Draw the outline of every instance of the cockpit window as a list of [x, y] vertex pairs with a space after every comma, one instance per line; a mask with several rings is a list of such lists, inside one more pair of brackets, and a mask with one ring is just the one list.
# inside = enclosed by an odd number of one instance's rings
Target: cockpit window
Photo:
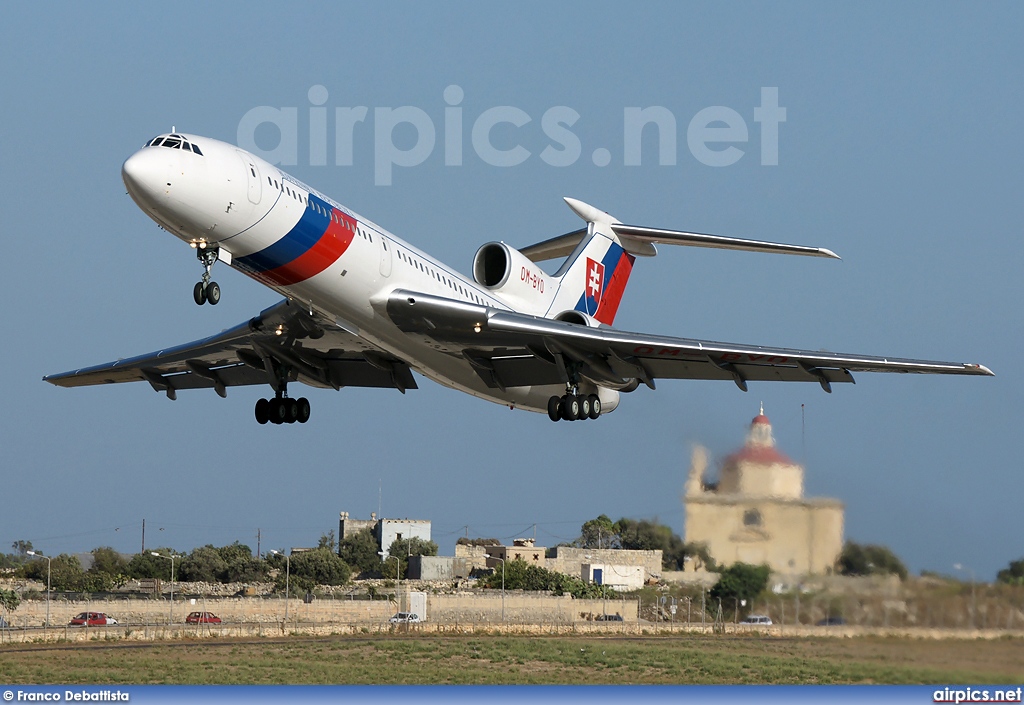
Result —
[[145, 146], [160, 146], [175, 149], [181, 149], [192, 152], [200, 156], [204, 155], [198, 146], [189, 142], [184, 136], [177, 134], [171, 134], [169, 135], [160, 135], [147, 142]]

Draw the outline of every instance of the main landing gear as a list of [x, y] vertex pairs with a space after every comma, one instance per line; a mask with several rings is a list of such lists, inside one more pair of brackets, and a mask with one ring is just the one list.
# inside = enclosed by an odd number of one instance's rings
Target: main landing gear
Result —
[[575, 387], [567, 390], [566, 394], [562, 396], [553, 396], [549, 399], [547, 408], [549, 417], [554, 422], [561, 420], [569, 421], [591, 419], [597, 419], [601, 413], [601, 400], [596, 394], [578, 394]]
[[197, 305], [209, 304], [215, 305], [220, 301], [221, 293], [219, 285], [211, 280], [211, 271], [218, 258], [218, 248], [205, 246], [204, 242], [196, 246], [197, 257], [203, 265], [205, 270], [201, 281], [196, 284], [193, 291], [194, 299]]
[[273, 399], [259, 399], [255, 406], [255, 416], [258, 423], [263, 425], [269, 422], [277, 425], [282, 424], [305, 423], [309, 420], [311, 412], [310, 402], [305, 398], [291, 399], [280, 394]]

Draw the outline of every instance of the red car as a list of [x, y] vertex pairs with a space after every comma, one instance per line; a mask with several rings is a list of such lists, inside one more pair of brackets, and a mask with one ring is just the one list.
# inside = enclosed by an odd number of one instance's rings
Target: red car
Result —
[[79, 614], [70, 621], [70, 625], [77, 626], [97, 626], [114, 625], [119, 624], [117, 620], [108, 616], [104, 613], [94, 612], [84, 612]]
[[192, 624], [207, 623], [211, 624], [216, 623], [220, 623], [223, 621], [214, 614], [209, 612], [191, 612], [186, 618], [186, 623]]

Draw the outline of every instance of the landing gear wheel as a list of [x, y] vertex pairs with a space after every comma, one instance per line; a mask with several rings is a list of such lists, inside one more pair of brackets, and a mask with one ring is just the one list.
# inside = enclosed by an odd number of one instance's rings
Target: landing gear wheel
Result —
[[590, 417], [591, 409], [591, 404], [590, 397], [586, 395], [579, 395], [578, 398], [580, 405], [579, 420], [585, 420]]
[[270, 421], [275, 424], [281, 424], [286, 422], [288, 417], [288, 408], [286, 402], [289, 400], [276, 398], [269, 401]]
[[311, 407], [309, 401], [305, 398], [300, 398], [297, 400], [298, 412], [296, 420], [300, 423], [305, 423], [309, 420], [311, 413]]
[[270, 403], [265, 399], [261, 398], [256, 402], [255, 409], [255, 418], [260, 425], [265, 425], [270, 419], [269, 409]]
[[600, 416], [602, 408], [601, 400], [596, 394], [589, 395], [590, 405], [589, 419], [595, 420]]
[[553, 396], [548, 399], [547, 409], [548, 415], [551, 421], [556, 422], [560, 420], [562, 411], [561, 402], [559, 396]]
[[207, 302], [211, 305], [215, 305], [220, 301], [221, 293], [219, 285], [215, 282], [211, 282], [205, 286], [205, 295]]
[[571, 394], [567, 394], [561, 398], [562, 410], [562, 418], [568, 421], [573, 421], [579, 419], [580, 409], [579, 398], [575, 395]]
[[286, 411], [284, 422], [290, 424], [294, 423], [298, 420], [299, 410], [299, 406], [297, 400], [293, 399], [283, 399], [282, 402]]
[[[193, 290], [194, 300], [197, 305], [203, 305], [207, 299], [207, 295], [206, 288], [203, 282], [197, 282]], [[218, 296], [219, 298], [219, 291]]]

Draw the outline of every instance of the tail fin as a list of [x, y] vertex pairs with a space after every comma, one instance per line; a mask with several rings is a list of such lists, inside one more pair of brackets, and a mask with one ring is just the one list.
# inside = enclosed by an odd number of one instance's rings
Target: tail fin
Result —
[[658, 252], [655, 243], [821, 257], [839, 259], [830, 249], [654, 228], [624, 224], [607, 213], [576, 199], [564, 198], [570, 208], [588, 224], [586, 228], [523, 249], [521, 253], [532, 261], [537, 262], [569, 255], [555, 276], [560, 278], [559, 287], [550, 311], [555, 314], [572, 309], [582, 312], [605, 324], [612, 325], [636, 256], [654, 256]]
[[570, 235], [580, 238], [578, 244], [555, 275], [559, 280], [559, 287], [550, 310], [555, 314], [568, 310], [579, 311], [606, 325], [612, 325], [633, 267], [636, 256], [625, 250], [619, 238], [610, 226], [618, 221], [606, 213], [575, 199], [565, 198], [570, 207], [588, 223], [586, 233], [579, 232]]

